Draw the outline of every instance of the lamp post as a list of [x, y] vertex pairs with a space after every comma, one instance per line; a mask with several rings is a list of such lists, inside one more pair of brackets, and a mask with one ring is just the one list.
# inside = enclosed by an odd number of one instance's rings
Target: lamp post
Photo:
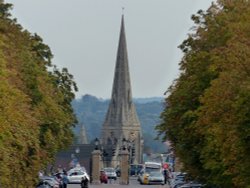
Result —
[[80, 148], [78, 146], [75, 150], [75, 153], [78, 153], [76, 154], [80, 153]]
[[122, 150], [126, 150], [127, 141], [124, 137], [122, 140]]
[[99, 146], [100, 142], [98, 138], [95, 138], [94, 143], [95, 141], [95, 150], [99, 150]]
[[143, 163], [144, 161], [143, 154], [144, 142], [144, 141], [141, 137], [140, 144], [140, 152], [139, 150], [140, 157], [140, 161], [138, 162]]
[[80, 163], [79, 156], [78, 155], [80, 152], [80, 148], [78, 147], [76, 147], [75, 152], [75, 160], [76, 160], [75, 164], [76, 162], [75, 166], [79, 165]]
[[71, 163], [72, 167], [77, 167], [77, 164], [78, 166], [80, 162], [77, 155], [80, 153], [80, 148], [77, 146], [74, 151], [71, 155], [71, 159], [72, 159]]
[[93, 177], [92, 182], [94, 184], [100, 184], [100, 177], [101, 161], [101, 155], [100, 146], [100, 142], [98, 138], [95, 138], [94, 142], [95, 146], [94, 151], [92, 153], [92, 179]]
[[126, 148], [129, 154], [129, 163], [132, 164], [133, 162], [134, 156], [135, 154], [135, 150], [134, 141], [128, 140], [127, 141], [124, 137], [122, 140], [122, 150], [126, 150]]

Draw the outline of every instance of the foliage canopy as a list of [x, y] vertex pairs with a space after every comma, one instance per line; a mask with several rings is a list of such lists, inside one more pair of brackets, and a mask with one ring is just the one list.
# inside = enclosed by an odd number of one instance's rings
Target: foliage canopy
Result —
[[182, 162], [185, 170], [193, 176], [208, 185], [215, 185], [218, 187], [246, 187], [250, 185], [250, 111], [250, 42], [250, 2], [247, 0], [220, 0], [212, 5], [207, 11], [200, 11], [191, 17], [195, 23], [195, 33], [191, 34], [180, 46], [184, 54], [180, 67], [181, 72], [180, 76], [172, 85], [168, 90], [169, 94], [166, 100], [167, 107], [162, 114], [162, 123], [157, 126], [157, 130], [173, 143], [176, 154]]
[[0, 98], [0, 172], [1, 176], [0, 183], [0, 187], [34, 187], [38, 176], [38, 171], [53, 161], [55, 154], [58, 150], [66, 147], [72, 142], [73, 136], [71, 128], [76, 122], [70, 102], [74, 99], [74, 92], [77, 88], [72, 76], [64, 67], [61, 72], [56, 66], [52, 65], [51, 60], [53, 56], [49, 48], [37, 34], [32, 34], [25, 30], [13, 19], [10, 16], [9, 9], [13, 6], [0, 0]]

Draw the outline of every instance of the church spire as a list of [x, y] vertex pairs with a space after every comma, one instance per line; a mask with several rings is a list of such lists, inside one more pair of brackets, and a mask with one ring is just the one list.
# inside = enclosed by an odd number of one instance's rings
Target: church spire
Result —
[[80, 128], [79, 143], [80, 144], [88, 144], [88, 141], [86, 131], [85, 126], [82, 124]]
[[[138, 162], [138, 163], [142, 161], [142, 139], [141, 128], [140, 123], [138, 119], [135, 107], [132, 100], [132, 93], [130, 80], [128, 58], [126, 39], [125, 30], [124, 20], [124, 16], [122, 15], [118, 48], [117, 53], [115, 70], [113, 84], [111, 99], [102, 130], [102, 144], [104, 145], [104, 149], [113, 157], [107, 160], [107, 166], [112, 164], [108, 162], [113, 160], [113, 164], [117, 163], [119, 154], [119, 150], [122, 146], [122, 139], [124, 138], [129, 141], [134, 148], [136, 152], [133, 159], [133, 162]], [[113, 154], [114, 148], [115, 150], [115, 154]]]
[[109, 126], [113, 126], [117, 125], [124, 126], [140, 126], [134, 105], [132, 101], [132, 94], [129, 71], [128, 58], [126, 39], [124, 21], [124, 15], [122, 15], [119, 41], [117, 53], [115, 72], [113, 83], [113, 86], [111, 100], [106, 118], [104, 125], [105, 124], [109, 124]]

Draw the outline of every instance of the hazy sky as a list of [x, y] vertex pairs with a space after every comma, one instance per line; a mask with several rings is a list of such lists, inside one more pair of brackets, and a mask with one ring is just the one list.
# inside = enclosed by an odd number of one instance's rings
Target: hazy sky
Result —
[[71, 74], [73, 74], [79, 88], [78, 97], [85, 94], [90, 94], [102, 98], [110, 98], [113, 81], [114, 71], [120, 26], [122, 11], [122, 7], [124, 7], [125, 23], [131, 80], [133, 97], [146, 97], [161, 96], [178, 76], [178, 65], [182, 56], [181, 51], [177, 48], [190, 32], [190, 28], [194, 25], [190, 18], [195, 13], [200, 9], [206, 10], [211, 4], [212, 0], [73, 0], [69, 1], [63, 0], [7, 0], [5, 1], [14, 4], [13, 15], [23, 27], [31, 32], [39, 34], [50, 47], [54, 55], [53, 63], [60, 67], [67, 67]]

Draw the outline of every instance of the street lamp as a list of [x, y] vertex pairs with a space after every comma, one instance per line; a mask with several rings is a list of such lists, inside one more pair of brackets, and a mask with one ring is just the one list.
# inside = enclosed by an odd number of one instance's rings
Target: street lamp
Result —
[[129, 140], [127, 141], [128, 143], [129, 159], [131, 165], [132, 164], [134, 159], [135, 151], [135, 149], [134, 142]]
[[80, 148], [78, 147], [75, 148], [75, 154], [76, 152], [75, 157], [75, 166], [79, 165], [80, 163], [78, 156], [77, 156], [80, 152]]
[[100, 142], [98, 138], [95, 138], [95, 150], [99, 150], [99, 144]]
[[128, 140], [127, 141], [124, 137], [122, 140], [122, 150], [126, 150], [127, 149], [129, 153], [129, 163], [132, 164], [133, 162], [134, 157], [135, 153], [135, 148], [134, 141]]
[[75, 150], [76, 155], [77, 154], [80, 153], [80, 148], [78, 146]]
[[122, 149], [125, 150], [126, 150], [126, 147], [127, 141], [124, 137], [122, 140]]

